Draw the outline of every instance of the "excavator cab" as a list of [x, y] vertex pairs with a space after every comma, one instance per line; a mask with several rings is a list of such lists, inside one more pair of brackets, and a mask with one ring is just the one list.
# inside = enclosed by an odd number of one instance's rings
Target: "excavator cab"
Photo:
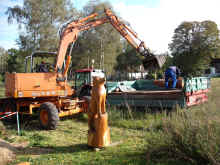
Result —
[[103, 78], [105, 77], [105, 75], [104, 71], [103, 71], [99, 69], [94, 69], [88, 68], [90, 69], [80, 69], [75, 71], [75, 90], [78, 96], [80, 97], [85, 96], [89, 96], [91, 95], [90, 92], [92, 88], [93, 77], [95, 76]]
[[33, 52], [31, 55], [26, 57], [25, 60], [25, 73], [29, 73], [44, 72], [53, 72], [55, 68], [55, 62], [57, 54], [56, 52], [50, 52], [36, 51], [38, 52]]

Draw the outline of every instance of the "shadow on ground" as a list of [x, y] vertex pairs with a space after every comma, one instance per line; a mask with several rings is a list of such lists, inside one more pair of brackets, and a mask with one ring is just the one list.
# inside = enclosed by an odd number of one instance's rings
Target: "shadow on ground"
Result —
[[24, 155], [26, 154], [31, 155], [35, 155], [50, 154], [57, 153], [55, 154], [63, 153], [61, 154], [68, 153], [73, 153], [87, 151], [92, 151], [92, 149], [87, 146], [89, 145], [85, 144], [75, 144], [77, 145], [64, 146], [50, 147], [36, 146], [32, 147], [28, 147], [22, 148], [24, 147], [18, 147], [17, 150], [17, 155]]

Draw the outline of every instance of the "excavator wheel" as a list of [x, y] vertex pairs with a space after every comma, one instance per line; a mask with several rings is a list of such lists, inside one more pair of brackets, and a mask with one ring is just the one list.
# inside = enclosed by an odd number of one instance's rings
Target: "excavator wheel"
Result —
[[56, 129], [59, 119], [58, 111], [56, 107], [53, 103], [49, 102], [46, 102], [42, 104], [41, 103], [39, 115], [39, 119], [41, 127], [45, 129], [52, 130]]
[[[5, 102], [2, 107], [2, 110], [0, 111], [5, 112], [16, 112], [16, 103], [12, 100], [9, 100], [5, 101]], [[3, 121], [12, 122], [13, 123], [17, 121], [16, 119], [16, 115], [12, 115], [3, 119], [5, 120]]]

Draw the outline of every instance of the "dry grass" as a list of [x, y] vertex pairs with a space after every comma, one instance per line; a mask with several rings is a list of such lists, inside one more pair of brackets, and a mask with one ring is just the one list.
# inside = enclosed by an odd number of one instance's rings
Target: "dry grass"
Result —
[[220, 113], [219, 108], [220, 104], [219, 102], [220, 94], [220, 90], [219, 85], [220, 79], [214, 79], [212, 86], [212, 90], [209, 97], [209, 102], [205, 104], [198, 106], [194, 107], [191, 109], [179, 110], [171, 115], [167, 116], [163, 119], [163, 124], [161, 134], [164, 138], [160, 138], [160, 136], [155, 136], [155, 138], [151, 139], [148, 148], [153, 148], [148, 151], [148, 156], [150, 160], [157, 158], [158, 156], [162, 157], [167, 160], [168, 159], [184, 160], [194, 164], [216, 164], [214, 165], [220, 164]]
[[209, 103], [188, 109], [172, 112], [168, 114], [164, 112], [154, 113], [150, 113], [147, 111], [135, 111], [132, 109], [123, 110], [116, 108], [108, 108], [109, 118], [109, 122], [111, 130], [111, 136], [112, 142], [123, 142], [118, 145], [104, 149], [99, 152], [95, 152], [87, 147], [87, 132], [88, 128], [86, 115], [61, 121], [57, 129], [52, 131], [45, 131], [40, 129], [38, 121], [34, 120], [27, 120], [21, 124], [22, 136], [16, 136], [16, 125], [8, 124], [1, 127], [4, 133], [0, 135], [7, 141], [21, 143], [28, 142], [28, 146], [20, 147], [15, 160], [10, 164], [13, 165], [22, 162], [29, 162], [33, 165], [48, 165], [97, 164], [109, 165], [116, 164], [125, 164], [136, 165], [140, 164], [159, 165], [211, 164], [218, 164], [220, 156], [220, 112], [218, 111], [220, 95], [220, 79], [215, 79], [212, 84], [213, 88], [209, 98]]

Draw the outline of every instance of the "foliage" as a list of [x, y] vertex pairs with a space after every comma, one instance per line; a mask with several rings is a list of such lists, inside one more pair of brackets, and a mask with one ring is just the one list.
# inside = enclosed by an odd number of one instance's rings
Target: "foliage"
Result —
[[211, 21], [205, 21], [201, 22], [184, 22], [179, 25], [175, 30], [172, 43], [169, 46], [170, 49], [174, 58], [173, 60], [175, 65], [179, 66], [179, 67], [183, 72], [185, 76], [198, 76], [203, 74], [205, 69], [207, 69], [209, 66], [211, 58], [219, 56], [220, 47], [219, 32], [218, 28], [216, 23]]
[[19, 25], [19, 27], [23, 29], [23, 33], [21, 33], [17, 41], [19, 47], [23, 50], [28, 50], [32, 52], [34, 50], [50, 50], [55, 51], [57, 47], [58, 41], [57, 32], [59, 23], [62, 23], [69, 18], [75, 16], [77, 14], [69, 0], [50, 0], [46, 1], [38, 0], [24, 0], [23, 7], [19, 6], [9, 7], [6, 13], [8, 16], [8, 20], [10, 24], [15, 20]]
[[24, 56], [22, 56], [23, 52], [15, 49], [9, 49], [8, 52], [8, 57], [7, 62], [8, 66], [11, 66], [9, 67], [8, 68], [8, 72], [24, 72]]
[[[73, 58], [72, 59], [72, 65], [74, 69], [84, 68], [92, 65], [91, 61], [92, 61], [93, 58], [95, 62], [94, 64], [94, 68], [100, 68], [105, 70], [108, 72], [112, 72], [114, 66], [116, 62], [116, 57], [122, 50], [121, 36], [120, 35], [109, 23], [107, 23], [100, 26], [95, 27], [81, 33], [76, 42], [72, 53]], [[112, 8], [110, 4], [108, 2], [90, 1], [83, 9], [82, 13], [83, 17], [85, 17], [95, 12], [100, 13], [99, 17], [98, 18], [102, 17], [106, 17], [102, 14], [104, 12], [104, 8]]]
[[140, 55], [137, 52], [137, 51], [130, 46], [127, 46], [126, 50], [122, 53], [117, 56], [116, 61], [117, 59], [117, 64], [115, 66], [115, 70], [123, 72], [136, 72], [140, 70], [140, 66], [142, 63]]
[[219, 148], [220, 144], [219, 140], [220, 140], [219, 114], [217, 115], [216, 119], [215, 119], [209, 115], [210, 113], [206, 109], [196, 113], [182, 112], [178, 113], [166, 118], [163, 123], [163, 139], [156, 137], [150, 141], [150, 145], [149, 148], [155, 147], [149, 151], [152, 158], [160, 156], [161, 157], [181, 159], [184, 159], [193, 163], [200, 164], [215, 164], [220, 162], [219, 155], [220, 157], [220, 150]]
[[[29, 54], [35, 50], [56, 51], [58, 44], [58, 40], [57, 36], [58, 26], [59, 25], [64, 22], [72, 16], [71, 20], [81, 17], [83, 18], [95, 12], [100, 13], [99, 18], [103, 16], [104, 8], [112, 8], [108, 2], [101, 2], [98, 0], [93, 1], [89, 1], [80, 13], [74, 9], [72, 5], [69, 0], [51, 0], [47, 1], [37, 0], [24, 0], [23, 7], [17, 6], [8, 9], [7, 13], [9, 23], [16, 21], [19, 25], [22, 30], [17, 41], [17, 43], [22, 51], [25, 51]], [[91, 68], [91, 61], [94, 60], [94, 68], [100, 68], [105, 70], [108, 72], [112, 72], [113, 68], [116, 63], [116, 56], [122, 52], [123, 44], [121, 40], [121, 35], [111, 26], [112, 25], [108, 23], [103, 25], [84, 31], [80, 33], [77, 40], [74, 45], [74, 48], [72, 54], [72, 63], [71, 70], [88, 67], [89, 65]]]
[[220, 163], [220, 122], [219, 124], [220, 118], [219, 108], [220, 104], [219, 102], [220, 94], [219, 96], [220, 91], [219, 84], [220, 79], [212, 80], [212, 92], [209, 96], [209, 102], [206, 104], [191, 108], [184, 111], [179, 109], [176, 113], [173, 113], [163, 118], [162, 130], [161, 130], [160, 134], [149, 140], [149, 145], [146, 147], [150, 148], [148, 151], [148, 155], [149, 159], [157, 161], [157, 158], [160, 157], [167, 160], [172, 159], [186, 160], [194, 164], [214, 164], [216, 165]]
[[[8, 67], [7, 62], [7, 55], [8, 57], [7, 52], [4, 48], [0, 47], [0, 73], [3, 74], [5, 73], [5, 70], [6, 72]], [[0, 81], [4, 80], [2, 79], [2, 75], [0, 75]]]

